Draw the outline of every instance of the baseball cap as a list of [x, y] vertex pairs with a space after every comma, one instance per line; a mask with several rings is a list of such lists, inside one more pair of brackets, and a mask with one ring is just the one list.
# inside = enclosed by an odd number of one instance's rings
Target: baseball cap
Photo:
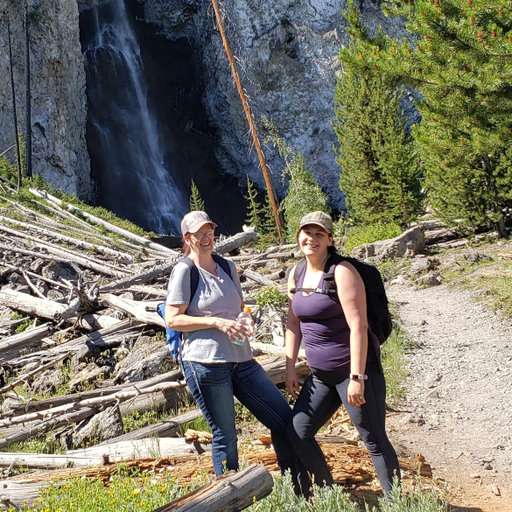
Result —
[[206, 212], [200, 211], [192, 211], [184, 216], [181, 222], [181, 231], [183, 236], [187, 233], [194, 233], [198, 231], [203, 225], [208, 224], [212, 224], [215, 228], [217, 225], [210, 218]]
[[321, 211], [316, 211], [307, 214], [303, 216], [300, 222], [298, 230], [299, 232], [305, 225], [316, 225], [320, 227], [326, 231], [330, 235], [332, 235], [333, 229], [333, 225], [331, 217], [327, 214]]

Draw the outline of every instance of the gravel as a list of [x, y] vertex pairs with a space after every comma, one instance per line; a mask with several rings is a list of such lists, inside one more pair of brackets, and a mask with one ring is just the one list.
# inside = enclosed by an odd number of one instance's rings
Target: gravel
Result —
[[388, 286], [388, 298], [397, 305], [401, 322], [413, 343], [406, 355], [406, 367], [408, 371], [406, 382], [406, 400], [396, 408], [401, 412], [390, 416], [390, 430], [393, 441], [409, 452], [422, 453], [433, 468], [434, 475], [454, 485], [478, 485], [483, 499], [487, 499], [487, 510], [512, 510], [511, 501], [503, 508], [491, 504], [492, 500], [504, 501], [512, 498], [512, 321], [499, 318], [475, 301], [475, 293], [444, 285], [417, 289], [402, 283]]

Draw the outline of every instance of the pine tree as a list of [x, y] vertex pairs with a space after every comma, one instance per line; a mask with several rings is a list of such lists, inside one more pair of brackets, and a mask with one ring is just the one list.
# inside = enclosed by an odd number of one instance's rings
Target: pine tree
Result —
[[254, 227], [257, 232], [261, 234], [263, 231], [263, 209], [262, 205], [258, 201], [257, 197], [259, 193], [247, 175], [247, 193], [243, 196], [247, 201], [247, 216], [244, 222], [249, 225]]
[[301, 152], [294, 153], [292, 149], [277, 132], [271, 122], [265, 119], [263, 123], [268, 132], [267, 142], [272, 142], [286, 162], [282, 174], [283, 181], [288, 181], [288, 188], [286, 196], [279, 207], [284, 214], [286, 226], [286, 239], [294, 242], [301, 217], [308, 212], [320, 210], [325, 212], [329, 211], [327, 204], [327, 196], [322, 190], [310, 171], [306, 166], [305, 160]]
[[[404, 226], [409, 224], [422, 209], [419, 163], [412, 140], [406, 133], [400, 110], [400, 104], [403, 93], [395, 78], [386, 76], [373, 70], [361, 68], [357, 62], [361, 42], [354, 36], [349, 46], [341, 50], [339, 57], [344, 68], [337, 81], [335, 97], [335, 117], [334, 126], [339, 142], [337, 161], [341, 169], [340, 186], [345, 195], [348, 217], [355, 223], [395, 222]], [[360, 23], [359, 14], [351, 4], [347, 16], [350, 24], [368, 37]]]
[[193, 180], [191, 180], [191, 192], [189, 204], [190, 204], [190, 211], [194, 211], [198, 210], [201, 211], [205, 211], [205, 204], [201, 196], [198, 188]]
[[511, 187], [512, 183], [512, 155], [509, 149], [512, 143], [512, 15], [509, 0], [388, 0], [388, 13], [406, 19], [406, 27], [415, 38], [413, 42], [385, 37], [378, 41], [367, 38], [358, 63], [362, 68], [377, 69], [388, 76], [398, 78], [418, 89], [422, 96], [417, 106], [422, 117], [421, 123], [413, 127], [413, 135], [418, 143], [421, 158], [425, 165], [426, 185], [430, 205], [442, 219], [452, 223], [457, 219], [464, 225], [479, 228], [488, 228], [499, 223], [503, 208], [512, 207]]

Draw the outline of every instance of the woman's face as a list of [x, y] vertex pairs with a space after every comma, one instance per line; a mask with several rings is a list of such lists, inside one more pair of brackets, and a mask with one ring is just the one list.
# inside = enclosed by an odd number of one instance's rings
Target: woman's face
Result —
[[300, 231], [297, 238], [299, 247], [305, 256], [316, 255], [323, 255], [328, 253], [328, 247], [332, 245], [332, 236], [330, 235], [323, 229], [317, 225], [311, 224], [303, 227]]
[[200, 228], [197, 232], [193, 233], [187, 233], [185, 236], [186, 243], [189, 245], [191, 251], [199, 254], [213, 252], [214, 232], [214, 226], [211, 224], [206, 224]]

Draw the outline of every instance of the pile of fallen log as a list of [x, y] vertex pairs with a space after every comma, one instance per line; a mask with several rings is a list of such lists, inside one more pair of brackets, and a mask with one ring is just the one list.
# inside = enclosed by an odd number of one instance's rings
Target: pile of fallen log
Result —
[[[5, 198], [10, 205], [0, 209], [0, 451], [0, 467], [5, 468], [2, 495], [13, 504], [32, 499], [28, 487], [9, 496], [9, 476], [15, 468], [22, 467], [32, 471], [106, 464], [132, 459], [163, 458], [206, 451], [209, 446], [196, 442], [189, 442], [177, 435], [200, 414], [196, 408], [179, 414], [180, 405], [186, 400], [190, 403], [181, 372], [170, 356], [165, 341], [162, 318], [156, 313], [156, 305], [164, 300], [166, 283], [180, 253], [128, 232], [39, 190], [32, 190], [33, 198], [22, 203]], [[297, 256], [295, 245], [275, 247], [262, 253], [252, 249], [240, 249], [256, 240], [258, 234], [250, 230], [216, 241], [216, 253], [234, 254], [247, 301], [256, 306], [250, 296], [263, 286], [276, 286], [285, 289], [285, 263]], [[269, 319], [259, 310], [258, 338], [254, 340], [258, 352], [282, 354], [262, 359], [262, 364], [276, 384], [284, 383], [284, 360], [281, 347], [273, 346], [276, 325], [282, 324], [284, 311], [272, 311]], [[123, 417], [149, 410], [158, 410], [169, 416], [163, 421], [125, 433]], [[48, 440], [62, 453], [40, 454], [9, 451], [12, 446], [32, 438]], [[308, 367], [302, 362], [298, 364], [299, 374], [306, 375]], [[44, 395], [45, 399], [35, 400], [33, 395]], [[29, 476], [37, 483], [37, 475]]]

